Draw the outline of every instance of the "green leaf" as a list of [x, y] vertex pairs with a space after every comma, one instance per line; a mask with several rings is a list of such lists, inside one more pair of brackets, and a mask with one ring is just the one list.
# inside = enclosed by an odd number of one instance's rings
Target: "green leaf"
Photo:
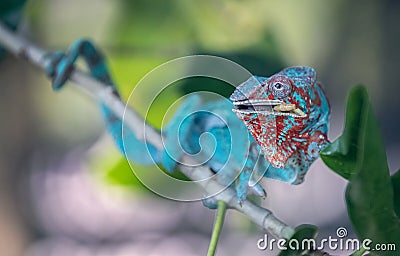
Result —
[[325, 164], [332, 170], [346, 179], [349, 179], [356, 171], [357, 157], [359, 149], [360, 131], [362, 124], [362, 117], [361, 113], [365, 110], [368, 104], [368, 96], [366, 90], [361, 86], [357, 86], [350, 92], [347, 103], [345, 127], [342, 135], [322, 151], [320, 155]]
[[392, 175], [391, 179], [393, 188], [394, 196], [394, 208], [396, 213], [399, 218], [400, 216], [400, 170], [393, 175]]
[[[346, 144], [340, 144], [346, 146], [353, 153], [349, 156], [357, 161], [352, 160], [351, 165], [346, 164], [345, 169], [350, 166], [354, 166], [353, 172], [347, 172], [350, 176], [350, 182], [346, 190], [346, 198], [348, 213], [353, 225], [355, 231], [360, 239], [371, 239], [373, 244], [380, 243], [396, 243], [396, 247], [400, 249], [400, 221], [395, 212], [394, 205], [394, 199], [392, 183], [387, 163], [385, 148], [378, 126], [369, 102], [367, 93], [365, 89], [361, 87], [357, 87], [350, 92], [349, 101], [354, 100], [355, 102], [348, 102], [349, 115], [355, 123], [347, 122], [345, 129], [349, 133]], [[379, 255], [394, 255], [393, 252], [375, 251]], [[357, 114], [353, 109], [359, 109], [358, 117], [354, 116]], [[356, 103], [360, 103], [358, 107], [353, 106]], [[397, 185], [397, 175], [395, 180]]]
[[[351, 256], [361, 256], [365, 254], [366, 250], [365, 248], [360, 248], [360, 249], [352, 253]], [[370, 255], [372, 256], [372, 254], [367, 254]]]
[[279, 254], [279, 256], [293, 256], [304, 255], [308, 251], [306, 250], [301, 250], [302, 248], [302, 243], [308, 243], [309, 242], [316, 237], [317, 233], [317, 227], [312, 225], [307, 224], [303, 224], [295, 228], [295, 232], [291, 238], [289, 239], [285, 245], [287, 249], [288, 250], [282, 250]]

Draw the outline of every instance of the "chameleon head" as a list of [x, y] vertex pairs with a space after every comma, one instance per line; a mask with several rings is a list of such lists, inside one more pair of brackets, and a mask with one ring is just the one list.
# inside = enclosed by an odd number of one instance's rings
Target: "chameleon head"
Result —
[[235, 107], [233, 111], [237, 113], [240, 119], [244, 115], [255, 113], [264, 115], [283, 116], [287, 116], [295, 118], [307, 118], [309, 99], [307, 94], [308, 90], [314, 85], [316, 78], [316, 74], [313, 68], [305, 67], [293, 67], [285, 69], [278, 73], [268, 78], [264, 77], [253, 76], [243, 83], [238, 86], [230, 98], [232, 100]]
[[[309, 161], [310, 165], [318, 156], [309, 157], [304, 155], [311, 142], [310, 139], [318, 129], [325, 137], [318, 140], [322, 141], [326, 141], [326, 135], [329, 112], [329, 106], [320, 85], [316, 81], [316, 72], [311, 67], [292, 67], [287, 68], [276, 74], [270, 77], [263, 77], [253, 76], [243, 83], [238, 86], [230, 98], [233, 102], [234, 106], [233, 110], [236, 114], [245, 124], [252, 135], [261, 147], [263, 153], [272, 166], [276, 168], [286, 168], [288, 162], [298, 162], [299, 165], [307, 165], [302, 161]], [[319, 147], [317, 147], [317, 153], [319, 153]]]

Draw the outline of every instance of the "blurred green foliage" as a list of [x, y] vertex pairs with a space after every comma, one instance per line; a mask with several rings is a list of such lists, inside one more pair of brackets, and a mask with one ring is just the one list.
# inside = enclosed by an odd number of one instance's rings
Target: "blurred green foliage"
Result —
[[[240, 64], [255, 74], [266, 75], [274, 73], [288, 63], [293, 64], [300, 62], [308, 65], [313, 56], [319, 56], [319, 60], [328, 59], [328, 67], [336, 67], [336, 72], [326, 72], [334, 76], [340, 73], [342, 77], [350, 77], [343, 72], [354, 73], [371, 83], [378, 81], [376, 92], [382, 92], [380, 85], [392, 86], [393, 92], [396, 84], [384, 79], [397, 65], [385, 60], [392, 56], [391, 48], [377, 42], [398, 42], [394, 40], [385, 40], [379, 37], [382, 27], [391, 36], [393, 24], [379, 20], [382, 15], [389, 15], [391, 1], [374, 2], [346, 5], [344, 0], [327, 5], [321, 1], [304, 1], [297, 3], [286, 1], [228, 1], [224, 0], [195, 2], [182, 0], [170, 1], [123, 0], [115, 1], [52, 1], [40, 0], [29, 3], [36, 12], [33, 19], [43, 21], [35, 23], [43, 29], [37, 37], [60, 48], [75, 39], [89, 34], [106, 52], [114, 78], [124, 98], [128, 98], [135, 84], [147, 73], [157, 66], [175, 57], [192, 54], [212, 54], [227, 58]], [[350, 181], [346, 193], [349, 216], [359, 237], [371, 239], [375, 242], [396, 242], [399, 249], [400, 183], [400, 170], [390, 177], [381, 136], [365, 90], [360, 86], [351, 91], [347, 104], [346, 124], [342, 135], [321, 154], [323, 161], [335, 172]], [[157, 99], [150, 111], [148, 121], [160, 129], [163, 114], [162, 110], [182, 94], [201, 90], [212, 91], [228, 97], [233, 89], [222, 82], [204, 78], [177, 81]], [[98, 158], [95, 168], [100, 170], [107, 183], [142, 190], [144, 186], [134, 176], [128, 163], [115, 150], [106, 158]], [[0, 19], [13, 29], [19, 23], [25, 0], [1, 0], [0, 5]], [[314, 226], [302, 226], [296, 229], [295, 237], [302, 239], [314, 236], [316, 231]], [[382, 93], [385, 101], [385, 111], [399, 108], [386, 106], [395, 102], [387, 97], [396, 97], [396, 92], [389, 95]], [[343, 35], [335, 37], [335, 27], [341, 25], [346, 28]], [[54, 102], [49, 101], [44, 111], [57, 111]], [[141, 101], [133, 102], [134, 108], [144, 115]], [[364, 8], [375, 10], [384, 14], [372, 15], [368, 12], [358, 12]], [[387, 55], [380, 55], [372, 49], [388, 49]], [[355, 23], [360, 20], [367, 25], [360, 30]], [[134, 166], [151, 172], [153, 167]], [[378, 76], [377, 70], [385, 70], [383, 78]], [[67, 117], [63, 115], [63, 126], [68, 126]], [[77, 107], [67, 100], [66, 108]], [[45, 96], [42, 92], [37, 92], [41, 102]], [[51, 141], [51, 135], [44, 129], [45, 136]], [[354, 31], [347, 29], [349, 24], [355, 25]], [[91, 119], [87, 127], [96, 127]], [[334, 48], [329, 57], [326, 49]], [[59, 120], [61, 114], [55, 113], [55, 120]], [[102, 37], [96, 36], [98, 31], [104, 32]], [[368, 48], [366, 42], [372, 42], [372, 48]], [[107, 12], [111, 5], [116, 11]], [[43, 120], [39, 120], [43, 127], [47, 126]], [[387, 63], [384, 69], [378, 63]], [[104, 12], [109, 14], [108, 24]], [[109, 146], [101, 149], [110, 152]], [[368, 19], [359, 18], [364, 13]], [[334, 25], [326, 25], [331, 21], [335, 21]], [[95, 9], [101, 5], [103, 10]], [[71, 116], [77, 116], [73, 110]]]
[[393, 186], [394, 202], [394, 209], [398, 217], [400, 217], [400, 170], [398, 170], [395, 174], [391, 176], [392, 186]]
[[[360, 239], [371, 239], [374, 245], [378, 243], [396, 243], [396, 248], [400, 248], [400, 219], [398, 214], [400, 193], [399, 193], [399, 174], [397, 173], [391, 178], [387, 162], [385, 148], [382, 137], [371, 107], [366, 89], [362, 86], [357, 86], [351, 90], [348, 99], [346, 114], [346, 122], [343, 134], [321, 153], [321, 157], [326, 164], [334, 171], [340, 175], [348, 179], [349, 183], [346, 190], [346, 199], [348, 214], [352, 222], [355, 231]], [[376, 255], [397, 255], [392, 251], [376, 251]]]
[[[0, 21], [10, 28], [10, 29], [15, 30], [20, 21], [23, 11], [24, 5], [26, 1], [27, 0], [3, 0], [1, 1], [0, 2]], [[4, 53], [4, 49], [0, 48], [0, 59]]]
[[107, 171], [105, 179], [106, 178], [109, 182], [110, 184], [114, 184], [122, 186], [132, 187], [134, 188], [138, 187], [142, 188], [143, 186], [142, 184], [136, 177], [132, 172], [128, 162], [124, 159], [122, 158], [113, 166]]
[[21, 16], [23, 12], [23, 8], [26, 1], [27, 0], [2, 0], [0, 3], [0, 20], [3, 22], [12, 29], [15, 30], [21, 18]]

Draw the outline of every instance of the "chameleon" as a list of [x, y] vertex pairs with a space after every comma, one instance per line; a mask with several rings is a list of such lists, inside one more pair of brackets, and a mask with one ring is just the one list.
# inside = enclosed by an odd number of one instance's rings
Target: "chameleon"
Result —
[[[238, 201], [241, 205], [250, 193], [265, 197], [265, 191], [259, 182], [263, 177], [279, 180], [296, 185], [302, 183], [310, 166], [319, 156], [319, 152], [329, 144], [327, 136], [330, 111], [329, 104], [321, 85], [316, 79], [316, 73], [314, 68], [299, 66], [286, 68], [270, 77], [253, 76], [236, 87], [229, 100], [220, 99], [213, 101], [203, 102], [202, 98], [196, 95], [189, 96], [181, 105], [167, 125], [160, 131], [165, 139], [165, 146], [163, 150], [159, 150], [149, 143], [139, 139], [128, 129], [122, 134], [122, 121], [107, 106], [100, 102], [100, 108], [108, 131], [112, 136], [119, 150], [132, 161], [140, 165], [161, 164], [169, 172], [175, 171], [177, 164], [184, 154], [191, 154], [218, 175], [218, 181], [235, 189]], [[53, 89], [58, 90], [66, 83], [77, 59], [82, 56], [88, 66], [91, 76], [105, 84], [115, 95], [119, 96], [117, 89], [111, 78], [101, 52], [88, 40], [82, 39], [72, 44], [67, 53], [55, 52], [48, 55], [46, 73], [52, 80]], [[208, 208], [216, 208], [215, 200], [202, 200]], [[129, 143], [129, 150], [123, 145]]]

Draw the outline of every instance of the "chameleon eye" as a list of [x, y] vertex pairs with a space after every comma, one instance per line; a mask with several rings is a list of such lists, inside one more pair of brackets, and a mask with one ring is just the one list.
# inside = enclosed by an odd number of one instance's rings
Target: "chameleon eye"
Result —
[[274, 82], [270, 84], [270, 90], [275, 97], [279, 99], [287, 97], [290, 93], [292, 89], [292, 85], [290, 83], [286, 83], [282, 82], [278, 81], [280, 82]]
[[281, 90], [283, 87], [284, 86], [280, 83], [278, 82], [273, 85], [275, 90]]

